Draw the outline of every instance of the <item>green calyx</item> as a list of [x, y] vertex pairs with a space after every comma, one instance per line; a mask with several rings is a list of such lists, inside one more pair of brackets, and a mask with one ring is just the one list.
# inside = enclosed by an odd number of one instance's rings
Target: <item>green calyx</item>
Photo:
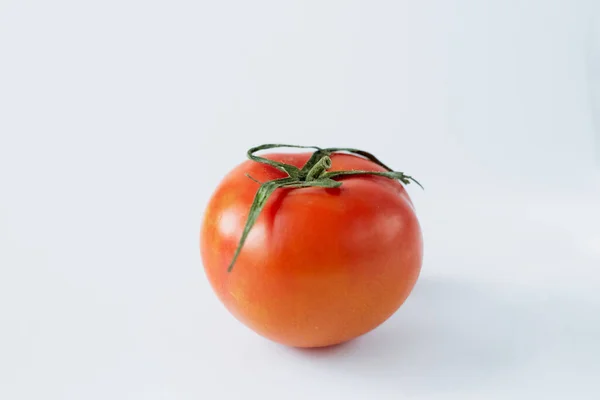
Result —
[[[277, 144], [266, 144], [249, 149], [247, 153], [248, 158], [257, 162], [269, 165], [285, 173], [287, 177], [264, 182], [259, 182], [247, 174], [247, 177], [260, 184], [254, 199], [241, 237], [231, 262], [228, 268], [228, 273], [232, 270], [250, 231], [255, 223], [271, 194], [278, 188], [304, 188], [308, 187], [339, 188], [343, 183], [333, 179], [345, 176], [362, 175], [380, 176], [401, 181], [404, 185], [413, 182], [422, 187], [420, 183], [410, 176], [403, 173], [394, 171], [370, 153], [360, 150], [348, 148], [328, 148], [324, 149], [314, 146], [304, 146]], [[314, 153], [302, 168], [254, 155], [259, 151], [283, 147], [303, 149], [315, 149]], [[339, 171], [328, 171], [332, 164], [330, 155], [334, 153], [349, 153], [363, 157], [386, 169], [386, 172], [365, 171], [361, 170]]]

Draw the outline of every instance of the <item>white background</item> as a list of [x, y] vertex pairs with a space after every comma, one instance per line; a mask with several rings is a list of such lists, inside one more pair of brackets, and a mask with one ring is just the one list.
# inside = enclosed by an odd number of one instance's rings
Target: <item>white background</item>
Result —
[[[264, 1], [52, 1], [0, 0], [0, 399], [402, 399], [459, 399], [600, 398], [600, 353], [600, 139], [600, 5], [590, 0]], [[410, 299], [392, 319], [375, 331], [346, 345], [319, 351], [292, 350], [264, 340], [235, 321], [216, 300], [204, 276], [198, 250], [199, 227], [205, 202], [223, 174], [244, 158], [247, 147], [269, 142], [359, 147], [374, 152], [387, 163], [422, 180], [427, 190], [410, 187], [424, 229], [426, 252], [422, 275]]]

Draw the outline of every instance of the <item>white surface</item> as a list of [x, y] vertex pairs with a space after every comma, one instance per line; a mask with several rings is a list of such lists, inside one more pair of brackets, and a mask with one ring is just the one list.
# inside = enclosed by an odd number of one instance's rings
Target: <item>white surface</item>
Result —
[[[592, 1], [543, 0], [517, 1], [227, 1], [102, 1], [0, 1], [0, 399], [321, 399], [449, 399], [600, 398], [600, 348], [600, 173], [594, 158], [594, 120], [598, 121], [598, 6]], [[425, 233], [426, 256], [421, 280], [402, 310], [379, 329], [351, 343], [324, 351], [298, 351], [269, 343], [236, 322], [217, 301], [205, 280], [198, 253], [198, 232], [203, 206], [222, 175], [241, 159], [249, 146], [271, 141], [360, 147], [373, 151], [390, 164], [415, 175], [427, 186], [425, 193], [410, 187]]]

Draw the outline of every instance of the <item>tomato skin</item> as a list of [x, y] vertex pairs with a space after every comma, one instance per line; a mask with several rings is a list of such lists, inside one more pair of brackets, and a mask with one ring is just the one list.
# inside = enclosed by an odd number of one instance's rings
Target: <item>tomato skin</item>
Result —
[[[206, 275], [218, 298], [237, 319], [262, 336], [285, 345], [297, 347], [321, 347], [345, 342], [370, 331], [385, 321], [402, 305], [416, 283], [421, 267], [423, 254], [422, 233], [411, 201], [401, 182], [384, 177], [368, 176], [343, 177], [341, 188], [332, 189], [316, 188], [278, 189], [272, 194], [251, 231], [232, 271], [227, 272], [259, 184], [248, 178], [246, 173], [261, 182], [284, 177], [283, 173], [270, 166], [248, 160], [235, 168], [224, 178], [209, 201], [201, 228], [200, 249]], [[379, 165], [357, 156], [333, 153], [331, 170], [356, 170], [385, 171]], [[295, 154], [271, 154], [264, 157], [301, 167], [311, 157], [309, 153]]]

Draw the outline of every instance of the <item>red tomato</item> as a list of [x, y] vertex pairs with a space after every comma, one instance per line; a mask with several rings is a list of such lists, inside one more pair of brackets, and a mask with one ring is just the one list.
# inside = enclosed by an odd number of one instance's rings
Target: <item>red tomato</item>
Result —
[[[253, 199], [260, 185], [248, 175], [260, 182], [286, 177], [285, 173], [271, 166], [248, 160], [235, 168], [224, 178], [209, 201], [201, 229], [201, 254], [206, 274], [218, 298], [237, 319], [262, 336], [285, 345], [300, 347], [316, 347], [332, 345], [347, 341], [372, 330], [384, 322], [402, 305], [416, 283], [422, 264], [422, 235], [413, 204], [400, 181], [385, 177], [368, 175], [348, 176], [337, 179], [343, 184], [338, 188], [312, 187], [274, 190], [252, 228], [232, 270], [228, 270], [243, 231]], [[331, 153], [331, 171], [352, 170], [387, 171], [379, 165], [359, 156], [342, 153]], [[311, 153], [296, 154], [271, 154], [264, 157], [301, 168], [310, 159]]]

